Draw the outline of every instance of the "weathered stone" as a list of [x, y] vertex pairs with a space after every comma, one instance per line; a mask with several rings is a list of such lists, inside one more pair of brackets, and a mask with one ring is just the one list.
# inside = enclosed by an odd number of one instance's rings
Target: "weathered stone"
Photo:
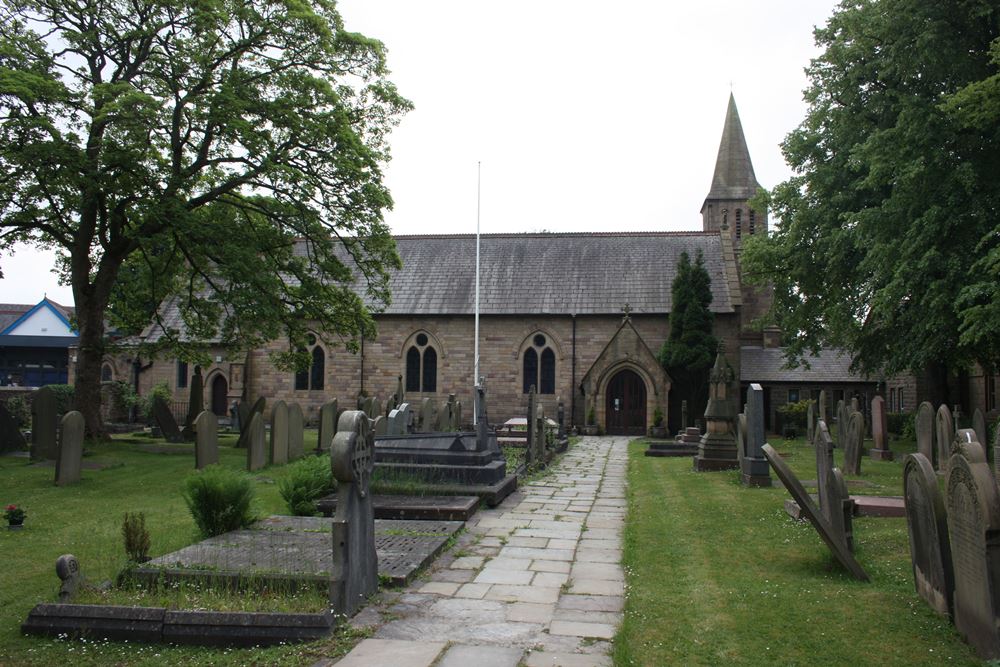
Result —
[[954, 572], [954, 621], [957, 629], [973, 647], [982, 659], [1000, 658], [1000, 636], [997, 619], [1000, 614], [1000, 544], [995, 537], [1000, 529], [1000, 495], [981, 446], [977, 443], [962, 443], [948, 461], [946, 504], [948, 512], [948, 526]]
[[934, 470], [929, 458], [919, 452], [907, 456], [904, 461], [903, 486], [910, 551], [915, 588], [917, 592], [935, 611], [944, 616], [951, 617], [954, 584], [947, 516]]
[[456, 401], [454, 405], [452, 417], [452, 426], [451, 430], [458, 431], [462, 430], [464, 426], [463, 406], [461, 401]]
[[917, 451], [922, 454], [933, 464], [936, 458], [935, 453], [935, 412], [932, 405], [928, 402], [924, 401], [919, 406], [915, 418], [915, 424], [917, 447]]
[[0, 402], [0, 452], [9, 451], [19, 451], [27, 449], [27, 444], [25, 439], [13, 417], [8, 410], [5, 403]]
[[64, 415], [61, 421], [56, 468], [55, 483], [58, 487], [79, 482], [81, 478], [82, 458], [85, 423], [82, 414], [77, 411], [70, 411]]
[[259, 414], [261, 417], [261, 424], [264, 424], [263, 416], [266, 405], [266, 399], [262, 396], [257, 399], [250, 408], [246, 421], [242, 421], [243, 427], [236, 445], [237, 448], [249, 448], [249, 440], [251, 436], [248, 427], [254, 414]]
[[832, 522], [832, 509], [833, 505], [830, 497], [828, 483], [830, 471], [834, 468], [833, 452], [834, 444], [830, 435], [825, 421], [818, 420], [814, 445], [816, 459], [817, 483], [820, 508], [827, 520]]
[[836, 427], [837, 438], [836, 442], [836, 446], [842, 449], [845, 447], [847, 424], [849, 417], [845, 403], [842, 399], [837, 401], [836, 410], [836, 416], [837, 420]]
[[764, 391], [760, 384], [751, 382], [747, 393], [746, 416], [747, 426], [745, 446], [745, 456], [741, 462], [742, 470], [742, 483], [747, 486], [770, 487], [772, 482], [767, 461], [763, 454], [763, 446], [765, 442], [764, 407]]
[[331, 454], [332, 471], [339, 484], [337, 492], [338, 500], [333, 523], [333, 563], [330, 584], [330, 602], [333, 612], [351, 617], [366, 599], [376, 592], [378, 583], [378, 561], [375, 546], [373, 509], [369, 483], [374, 464], [374, 437], [371, 431], [370, 420], [361, 412], [347, 411], [339, 418], [337, 434], [334, 438]]
[[388, 435], [388, 421], [386, 417], [379, 415], [381, 416], [376, 417], [372, 426], [372, 430], [375, 436]]
[[371, 411], [368, 415], [369, 419], [373, 420], [379, 416], [384, 416], [381, 400], [376, 396], [372, 396], [370, 402], [370, 409]]
[[977, 440], [984, 448], [988, 442], [988, 432], [986, 424], [985, 416], [980, 408], [976, 408], [973, 413], [972, 422], [972, 428], [975, 432]]
[[202, 412], [204, 400], [203, 391], [203, 378], [201, 372], [201, 367], [196, 365], [190, 382], [189, 397], [189, 404], [182, 435], [185, 441], [194, 441], [196, 437], [194, 422], [198, 415]]
[[845, 436], [846, 438], [844, 445], [844, 471], [849, 475], [859, 475], [861, 471], [862, 450], [864, 434], [864, 416], [859, 412], [855, 412], [849, 417]]
[[338, 411], [338, 402], [336, 398], [323, 404], [320, 409], [317, 448], [318, 453], [329, 453], [336, 430], [336, 422]]
[[860, 412], [860, 404], [856, 396], [850, 399], [849, 409], [850, 415], [855, 413]]
[[821, 420], [828, 424], [829, 424], [827, 406], [827, 395], [825, 390], [821, 390], [819, 394], [818, 405], [818, 412], [817, 416], [818, 420]]
[[851, 499], [841, 471], [834, 467], [827, 471], [827, 478], [824, 485], [827, 489], [827, 494], [830, 511], [824, 514], [828, 518], [833, 529], [833, 538], [839, 541], [850, 552], [854, 552], [852, 521], [855, 502]]
[[699, 442], [699, 450], [693, 461], [695, 471], [702, 472], [734, 469], [739, 467], [735, 437], [736, 403], [739, 391], [734, 370], [725, 357], [724, 353], [720, 348], [710, 375], [710, 391], [708, 404], [704, 415], [707, 423], [706, 433]]
[[888, 444], [888, 428], [884, 397], [876, 396], [872, 399], [871, 409], [873, 448], [870, 452], [871, 459], [879, 460], [893, 460], [893, 456]]
[[194, 428], [196, 436], [195, 450], [196, 468], [200, 469], [219, 462], [218, 451], [218, 417], [210, 411], [203, 411], [194, 419]]
[[947, 468], [951, 454], [951, 448], [955, 433], [955, 429], [952, 414], [947, 405], [942, 404], [939, 408], [936, 414], [936, 440], [938, 471], [943, 473], [947, 473]]
[[531, 464], [535, 463], [539, 459], [537, 443], [539, 436], [537, 432], [537, 422], [535, 418], [536, 408], [536, 393], [535, 386], [532, 384], [529, 389], [528, 395], [526, 423], [527, 432], [526, 447], [526, 463]]
[[266, 448], [263, 416], [259, 413], [253, 412], [246, 430], [244, 432], [247, 437], [247, 469], [251, 472], [261, 469], [267, 464], [267, 453]]
[[155, 396], [153, 400], [152, 411], [155, 422], [160, 429], [164, 437], [168, 442], [177, 443], [183, 440], [180, 430], [169, 408], [164, 400], [159, 396]]
[[284, 401], [278, 400], [272, 408], [269, 448], [269, 461], [273, 466], [288, 463], [288, 409]]
[[681, 430], [688, 428], [688, 404], [687, 400], [681, 400]]
[[293, 403], [288, 406], [288, 461], [294, 461], [300, 458], [304, 455], [304, 415], [301, 406], [297, 403]]
[[806, 517], [817, 531], [838, 560], [855, 578], [864, 581], [870, 581], [870, 578], [851, 553], [834, 535], [833, 529], [830, 523], [815, 505], [807, 492], [798, 479], [776, 451], [768, 444], [764, 444], [763, 449], [764, 453], [779, 478], [801, 508]]
[[54, 460], [57, 456], [57, 400], [54, 392], [50, 387], [46, 386], [37, 390], [32, 396], [32, 438], [31, 459], [36, 460]]
[[810, 400], [808, 403], [807, 416], [807, 442], [812, 443], [815, 438], [816, 406], [814, 401]]
[[389, 415], [389, 422], [387, 434], [392, 435], [407, 435], [410, 431], [410, 424], [412, 417], [409, 403], [403, 402], [397, 408], [391, 411]]
[[437, 409], [435, 401], [429, 398], [422, 399], [419, 415], [419, 425], [418, 432], [423, 433], [433, 432], [437, 417], [436, 412]]
[[71, 601], [76, 595], [83, 583], [83, 576], [81, 572], [78, 559], [73, 554], [64, 554], [57, 559], [56, 564], [56, 572], [61, 582], [60, 590], [58, 596], [59, 602], [64, 603]]
[[[441, 404], [436, 414], [436, 419], [433, 431], [436, 432], [447, 432], [451, 430], [451, 416], [450, 412], [451, 406], [451, 399]], [[453, 393], [449, 397], [454, 398]]]
[[743, 465], [743, 461], [746, 456], [746, 445], [748, 425], [746, 413], [746, 406], [744, 406], [744, 412], [739, 414], [736, 421], [737, 431], [737, 454], [741, 469]]
[[241, 434], [245, 430], [249, 422], [252, 405], [246, 401], [240, 400], [237, 405], [238, 417], [238, 430]]

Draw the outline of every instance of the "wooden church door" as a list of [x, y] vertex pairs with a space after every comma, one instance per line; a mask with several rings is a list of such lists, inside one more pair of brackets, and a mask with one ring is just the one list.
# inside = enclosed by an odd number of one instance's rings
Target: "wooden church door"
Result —
[[622, 370], [612, 377], [608, 385], [606, 405], [606, 415], [607, 433], [614, 435], [644, 435], [646, 431], [646, 390], [644, 381], [638, 374], [630, 370]]

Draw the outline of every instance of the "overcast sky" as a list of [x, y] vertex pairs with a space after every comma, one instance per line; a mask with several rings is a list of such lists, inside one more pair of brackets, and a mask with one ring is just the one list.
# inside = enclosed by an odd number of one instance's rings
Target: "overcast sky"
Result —
[[[395, 234], [475, 233], [477, 162], [482, 162], [481, 228], [483, 232], [700, 230], [699, 210], [710, 185], [730, 89], [735, 95], [758, 181], [767, 189], [790, 176], [778, 144], [804, 117], [805, 67], [816, 54], [812, 29], [826, 23], [836, 3], [832, 0], [700, 0], [693, 2], [542, 0], [419, 0], [341, 0], [339, 4], [347, 28], [384, 41], [394, 83], [416, 105], [392, 135], [393, 159], [385, 173], [396, 207], [385, 216]], [[53, 256], [21, 248], [14, 256], [1, 257], [0, 302], [35, 303], [46, 293], [61, 303], [72, 304], [70, 288], [58, 286], [50, 270]]]

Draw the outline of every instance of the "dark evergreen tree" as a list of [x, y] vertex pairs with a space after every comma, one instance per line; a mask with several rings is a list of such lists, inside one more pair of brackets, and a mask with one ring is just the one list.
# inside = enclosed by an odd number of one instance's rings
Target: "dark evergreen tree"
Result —
[[703, 414], [707, 402], [708, 374], [717, 352], [718, 342], [712, 334], [713, 319], [709, 307], [712, 301], [711, 279], [705, 267], [700, 249], [693, 265], [687, 252], [682, 252], [679, 259], [677, 272], [672, 285], [672, 299], [669, 337], [660, 350], [660, 362], [673, 381], [670, 398], [670, 426], [673, 431], [680, 427], [680, 401], [688, 400], [689, 415], [692, 420]]

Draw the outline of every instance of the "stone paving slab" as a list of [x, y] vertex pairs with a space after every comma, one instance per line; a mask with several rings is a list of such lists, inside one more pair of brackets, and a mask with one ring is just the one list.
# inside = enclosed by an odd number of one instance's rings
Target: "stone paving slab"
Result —
[[365, 639], [335, 665], [339, 667], [369, 667], [373, 665], [391, 665], [395, 667], [429, 667], [434, 662], [445, 647], [446, 643], [442, 641], [438, 642], [415, 641], [384, 639]]
[[450, 648], [435, 667], [468, 667], [472, 666], [479, 667], [517, 667], [521, 661], [522, 649], [493, 646], [483, 646], [455, 645]]

